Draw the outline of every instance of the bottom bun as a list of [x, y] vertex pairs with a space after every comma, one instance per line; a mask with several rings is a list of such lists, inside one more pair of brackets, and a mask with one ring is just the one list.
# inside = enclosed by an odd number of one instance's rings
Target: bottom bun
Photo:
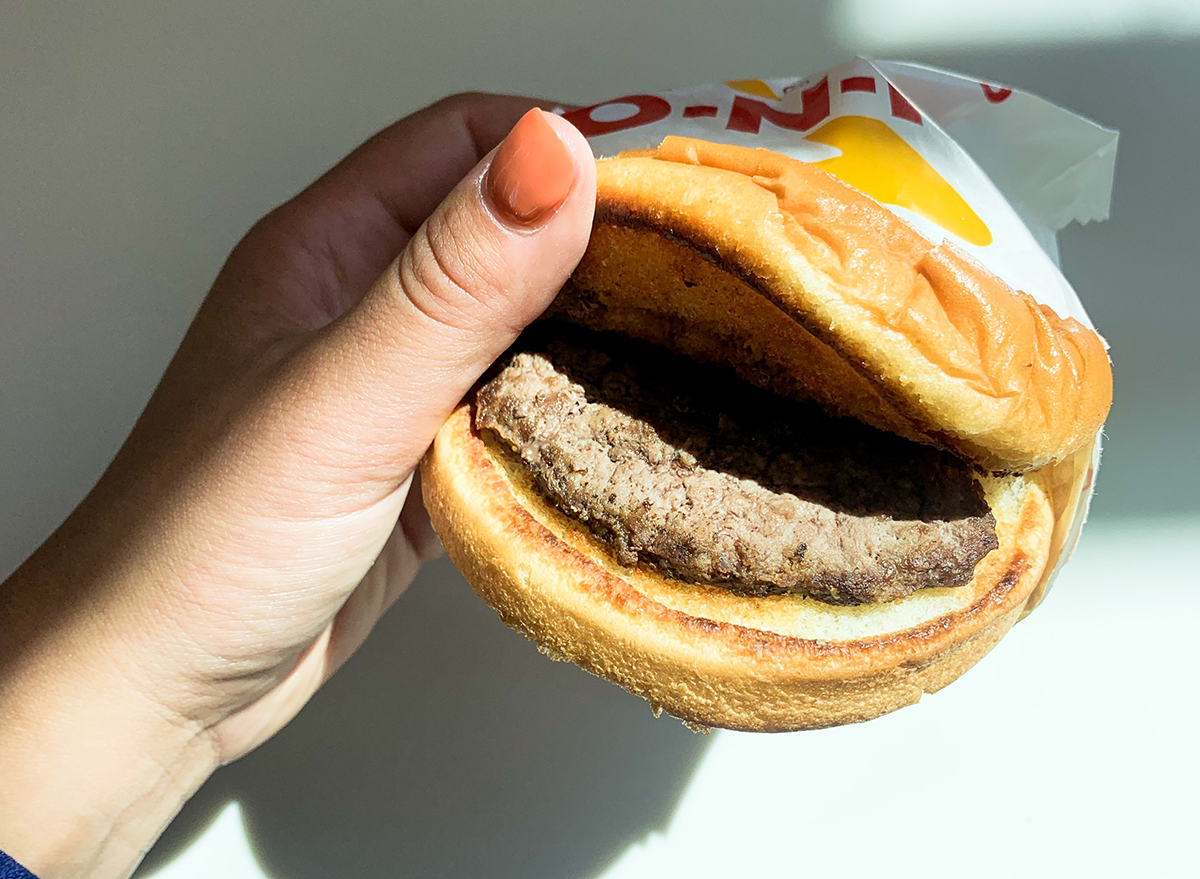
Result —
[[425, 506], [449, 555], [473, 587], [508, 625], [537, 642], [541, 650], [618, 684], [689, 724], [752, 731], [781, 731], [816, 728], [867, 720], [910, 704], [950, 683], [974, 664], [1007, 632], [1040, 582], [1051, 551], [1055, 515], [1039, 474], [980, 479], [995, 518], [999, 547], [982, 560], [968, 586], [922, 590], [897, 602], [853, 607], [834, 606], [798, 595], [744, 596], [719, 587], [678, 582], [643, 567], [623, 568], [583, 526], [561, 514], [534, 491], [520, 464], [474, 431], [471, 404], [463, 403], [441, 429], [421, 468]]

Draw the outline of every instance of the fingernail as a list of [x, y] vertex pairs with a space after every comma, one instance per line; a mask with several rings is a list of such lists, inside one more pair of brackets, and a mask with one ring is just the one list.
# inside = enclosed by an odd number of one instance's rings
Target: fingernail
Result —
[[487, 174], [486, 187], [493, 205], [504, 218], [519, 225], [533, 226], [557, 209], [567, 197], [575, 178], [575, 167], [572, 155], [541, 110], [535, 108], [527, 112], [514, 127], [496, 152]]

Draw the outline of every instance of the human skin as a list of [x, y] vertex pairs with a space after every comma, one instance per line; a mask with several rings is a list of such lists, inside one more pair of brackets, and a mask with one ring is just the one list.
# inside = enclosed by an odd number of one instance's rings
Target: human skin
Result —
[[570, 125], [524, 98], [464, 94], [442, 101], [382, 131], [306, 190], [259, 222], [234, 249], [127, 442], [80, 507], [0, 588], [0, 847], [44, 878], [127, 876], [188, 797], [218, 766], [244, 755], [279, 730], [360, 644], [438, 546], [412, 482], [417, 463], [445, 418], [481, 373], [549, 303], [587, 247], [595, 195], [595, 167], [587, 143]]

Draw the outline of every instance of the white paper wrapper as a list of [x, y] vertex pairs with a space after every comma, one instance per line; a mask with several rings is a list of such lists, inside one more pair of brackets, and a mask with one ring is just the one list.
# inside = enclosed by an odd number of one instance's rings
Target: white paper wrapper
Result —
[[[819, 166], [876, 199], [936, 243], [948, 240], [1007, 282], [1058, 313], [1093, 327], [1078, 296], [1057, 266], [1056, 232], [1067, 224], [1108, 218], [1118, 134], [1033, 95], [921, 65], [857, 58], [815, 76], [737, 81], [625, 96], [564, 114], [587, 136], [597, 157], [656, 146], [669, 134], [772, 150]], [[1093, 445], [1054, 467], [1050, 475], [1059, 524], [1048, 574], [1029, 602], [1032, 609], [1072, 551], [1086, 516], [1100, 450], [1099, 436]]]

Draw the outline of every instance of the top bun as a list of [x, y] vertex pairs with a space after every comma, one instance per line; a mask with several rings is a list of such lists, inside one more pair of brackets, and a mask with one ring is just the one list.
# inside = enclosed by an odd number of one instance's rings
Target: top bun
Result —
[[1093, 331], [1014, 290], [954, 248], [931, 243], [878, 203], [818, 168], [772, 152], [668, 136], [657, 150], [628, 153], [598, 163], [598, 199], [593, 235], [587, 253], [552, 311], [594, 328], [620, 331], [700, 359], [730, 364], [748, 380], [920, 442], [938, 445], [993, 472], [1026, 472], [1063, 459], [1093, 441], [1111, 404], [1112, 377], [1103, 342]]

